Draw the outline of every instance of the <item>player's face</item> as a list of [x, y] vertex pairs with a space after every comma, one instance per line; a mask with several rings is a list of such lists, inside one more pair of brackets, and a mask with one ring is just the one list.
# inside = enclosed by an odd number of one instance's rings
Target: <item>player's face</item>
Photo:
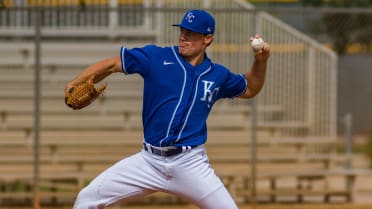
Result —
[[212, 41], [213, 37], [212, 35], [206, 35], [188, 30], [181, 27], [180, 31], [179, 42], [178, 47], [179, 45], [179, 53], [187, 59], [187, 58], [191, 58], [200, 56], [200, 55], [204, 56], [205, 51], [210, 42]]

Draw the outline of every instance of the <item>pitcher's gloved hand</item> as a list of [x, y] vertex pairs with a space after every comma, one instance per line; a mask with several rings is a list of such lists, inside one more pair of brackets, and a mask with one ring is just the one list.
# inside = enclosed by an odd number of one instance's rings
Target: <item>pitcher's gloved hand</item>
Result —
[[84, 82], [80, 83], [75, 86], [70, 87], [65, 93], [65, 101], [66, 105], [74, 110], [78, 110], [83, 108], [87, 106], [93, 102], [96, 98], [102, 94], [106, 87], [106, 84], [102, 84], [100, 87], [96, 88], [94, 85], [94, 75], [92, 75], [89, 79]]

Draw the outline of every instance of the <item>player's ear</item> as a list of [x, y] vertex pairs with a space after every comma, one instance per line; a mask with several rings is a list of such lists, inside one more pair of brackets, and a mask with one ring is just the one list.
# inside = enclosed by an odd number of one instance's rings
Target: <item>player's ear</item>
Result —
[[207, 34], [209, 35], [205, 35], [204, 38], [204, 43], [208, 46], [213, 42], [213, 38], [214, 39], [212, 34]]

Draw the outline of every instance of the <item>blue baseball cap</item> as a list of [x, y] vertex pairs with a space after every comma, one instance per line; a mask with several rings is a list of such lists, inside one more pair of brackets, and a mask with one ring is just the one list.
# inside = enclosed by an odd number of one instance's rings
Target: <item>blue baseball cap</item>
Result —
[[191, 10], [187, 12], [186, 12], [180, 24], [174, 24], [171, 26], [175, 26], [179, 27], [184, 28], [191, 31], [201, 33], [206, 35], [208, 34], [212, 34], [213, 36], [215, 29], [215, 21], [213, 16], [207, 12], [203, 10]]

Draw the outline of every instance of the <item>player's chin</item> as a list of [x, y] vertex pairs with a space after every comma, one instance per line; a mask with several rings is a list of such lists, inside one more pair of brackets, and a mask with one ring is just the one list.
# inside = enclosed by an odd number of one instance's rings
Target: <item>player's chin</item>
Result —
[[180, 55], [185, 56], [186, 56], [190, 53], [187, 52], [189, 51], [187, 50], [183, 47], [179, 47], [179, 51]]

